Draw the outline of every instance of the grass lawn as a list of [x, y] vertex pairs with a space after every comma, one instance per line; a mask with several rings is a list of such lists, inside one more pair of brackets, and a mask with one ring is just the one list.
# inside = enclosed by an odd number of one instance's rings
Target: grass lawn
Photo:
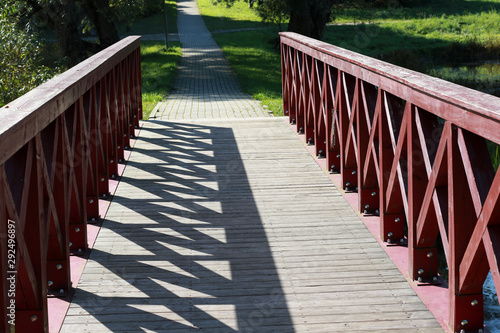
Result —
[[166, 51], [164, 42], [160, 41], [143, 41], [141, 44], [141, 59], [143, 112], [144, 119], [148, 119], [151, 112], [158, 102], [166, 97], [167, 93], [171, 88], [174, 80], [177, 66], [181, 56], [181, 44], [178, 42], [169, 42], [170, 48]]
[[[481, 63], [500, 58], [500, 0], [478, 1], [438, 0], [419, 7], [407, 8], [373, 9], [359, 9], [337, 8], [335, 12], [336, 20], [325, 29], [325, 41], [360, 53], [487, 92], [496, 94], [500, 94], [500, 67], [486, 63], [486, 67], [475, 68], [477, 62]], [[237, 75], [245, 92], [262, 101], [277, 115], [282, 114], [281, 97], [280, 56], [278, 50], [273, 47], [279, 31], [276, 26], [261, 23], [257, 15], [249, 8], [247, 3], [237, 1], [234, 8], [228, 8], [224, 5], [214, 5], [212, 0], [198, 0], [198, 4], [207, 26], [226, 55]], [[264, 30], [216, 33], [220, 30], [225, 30], [262, 27]]]
[[[142, 41], [141, 46], [142, 93], [143, 105], [143, 113], [144, 119], [148, 119], [151, 112], [160, 100], [165, 98], [172, 85], [175, 78], [176, 71], [181, 55], [181, 43], [169, 41], [169, 49], [165, 51], [165, 43], [162, 41]], [[140, 20], [133, 24], [130, 28], [129, 34], [149, 34], [164, 33], [164, 16], [162, 12], [157, 14]], [[177, 32], [177, 13], [175, 0], [166, 0], [168, 28], [168, 32]]]

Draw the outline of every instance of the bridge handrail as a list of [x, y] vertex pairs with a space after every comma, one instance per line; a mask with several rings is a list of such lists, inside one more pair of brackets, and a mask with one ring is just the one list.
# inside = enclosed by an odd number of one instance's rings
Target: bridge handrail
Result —
[[[4, 286], [0, 292], [1, 308], [0, 331], [10, 332], [10, 321], [15, 318], [16, 330], [27, 332], [48, 332], [47, 293], [64, 298], [71, 289], [70, 270], [70, 252], [78, 256], [86, 255], [88, 247], [87, 240], [87, 222], [93, 223], [99, 220], [99, 199], [108, 196], [110, 189], [110, 179], [118, 177], [118, 162], [123, 158], [142, 116], [140, 41], [140, 36], [129, 36], [4, 106], [0, 110], [0, 232], [8, 237], [0, 237], [0, 276]], [[15, 278], [15, 292], [5, 286], [5, 282], [13, 274]], [[8, 306], [15, 301], [15, 311]]]
[[[442, 243], [449, 270], [449, 317], [446, 324], [454, 331], [483, 329], [483, 304], [482, 287], [490, 268], [493, 274], [496, 289], [500, 292], [500, 277], [496, 253], [500, 242], [500, 232], [497, 226], [500, 216], [500, 173], [495, 170], [488, 149], [500, 143], [500, 98], [400, 67], [294, 33], [284, 32], [281, 36], [283, 102], [285, 115], [310, 144], [314, 144], [316, 153], [331, 173], [340, 173], [341, 185], [345, 191], [358, 193], [358, 209], [365, 215], [380, 215], [380, 239], [387, 243], [408, 246], [408, 273], [417, 283], [430, 284], [442, 282], [438, 274], [438, 242]], [[405, 236], [404, 220], [408, 230]]]

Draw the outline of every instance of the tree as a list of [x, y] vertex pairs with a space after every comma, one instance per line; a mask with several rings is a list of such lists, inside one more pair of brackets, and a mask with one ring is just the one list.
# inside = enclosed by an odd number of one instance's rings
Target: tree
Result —
[[296, 32], [306, 36], [321, 40], [323, 39], [323, 35], [326, 24], [330, 21], [332, 9], [335, 4], [340, 2], [335, 0], [288, 0], [290, 7], [290, 19], [288, 27], [288, 31]]
[[[82, 0], [78, 1], [70, 0], [21, 0], [17, 2], [23, 2], [28, 6], [30, 10], [27, 15], [30, 19], [35, 21], [39, 25], [47, 26], [56, 32], [58, 43], [63, 55], [68, 58], [69, 65], [74, 65], [87, 58], [89, 54], [94, 53], [114, 43], [119, 40], [118, 34], [113, 22], [108, 0]], [[80, 32], [81, 16], [82, 10], [96, 29], [99, 39], [99, 43], [93, 43], [82, 40]]]
[[12, 1], [3, 1], [0, 5], [0, 52], [2, 56], [0, 59], [0, 107], [19, 97], [48, 79], [54, 74], [52, 70], [40, 64], [41, 58], [42, 45], [34, 35], [20, 28], [18, 13], [23, 9]]
[[[69, 65], [75, 65], [94, 53], [111, 45], [120, 39], [114, 22], [125, 22], [130, 23], [142, 15], [163, 10], [163, 3], [159, 0], [36, 0], [19, 0], [15, 2], [24, 4], [29, 9], [26, 15], [35, 25], [45, 26], [56, 32], [58, 43], [63, 55], [67, 57]], [[95, 30], [98, 37], [98, 43], [92, 43], [82, 39], [81, 32], [83, 24], [83, 30]]]
[[[346, 1], [338, 0], [249, 0], [244, 0], [249, 2], [250, 7], [255, 9], [264, 22], [271, 22], [280, 24], [289, 18], [288, 31], [296, 32], [306, 36], [318, 39], [322, 39], [325, 28], [331, 17], [333, 6], [337, 3], [342, 3]], [[229, 6], [233, 4], [235, 0], [214, 0], [219, 3], [225, 3]]]

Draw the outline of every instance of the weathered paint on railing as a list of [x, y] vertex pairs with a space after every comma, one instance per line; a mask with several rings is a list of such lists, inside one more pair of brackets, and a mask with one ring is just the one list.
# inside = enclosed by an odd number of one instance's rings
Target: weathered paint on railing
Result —
[[283, 100], [285, 113], [299, 133], [303, 133], [310, 144], [314, 144], [318, 158], [324, 158], [331, 172], [340, 172], [344, 191], [357, 191], [360, 212], [370, 215], [380, 215], [380, 238], [389, 244], [408, 246], [409, 277], [423, 284], [438, 283], [437, 241], [441, 239], [449, 270], [449, 328], [455, 332], [480, 332], [483, 328], [483, 302], [482, 287], [490, 269], [492, 273], [496, 289], [500, 292], [500, 275], [498, 262], [500, 247], [500, 173], [494, 170], [487, 146], [487, 140], [500, 145], [500, 99], [492, 96], [418, 73], [293, 33], [281, 33]]
[[[135, 36], [126, 38], [40, 86], [0, 109], [0, 254], [1, 258], [0, 277], [3, 286], [0, 296], [1, 331], [10, 332], [9, 303], [15, 299], [15, 327], [17, 332], [48, 332], [47, 294], [61, 296], [71, 288], [69, 259], [70, 251], [79, 256], [87, 251], [87, 223], [99, 219], [98, 200], [109, 193], [108, 180], [117, 176], [117, 161], [122, 159], [142, 115], [140, 53], [140, 37]], [[15, 297], [8, 292], [13, 290], [6, 281], [9, 276], [15, 276]], [[15, 225], [15, 242], [10, 241], [8, 227]], [[9, 255], [14, 248], [17, 253], [15, 257]]]

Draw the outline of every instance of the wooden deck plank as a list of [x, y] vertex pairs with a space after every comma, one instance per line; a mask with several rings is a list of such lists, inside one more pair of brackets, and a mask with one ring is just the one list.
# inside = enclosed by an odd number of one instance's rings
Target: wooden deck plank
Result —
[[277, 118], [247, 120], [172, 122], [147, 122], [143, 129], [112, 202], [61, 331], [114, 332], [188, 332], [192, 331], [225, 332], [374, 332], [380, 331], [439, 332], [443, 330], [343, 198], [282, 120]]

